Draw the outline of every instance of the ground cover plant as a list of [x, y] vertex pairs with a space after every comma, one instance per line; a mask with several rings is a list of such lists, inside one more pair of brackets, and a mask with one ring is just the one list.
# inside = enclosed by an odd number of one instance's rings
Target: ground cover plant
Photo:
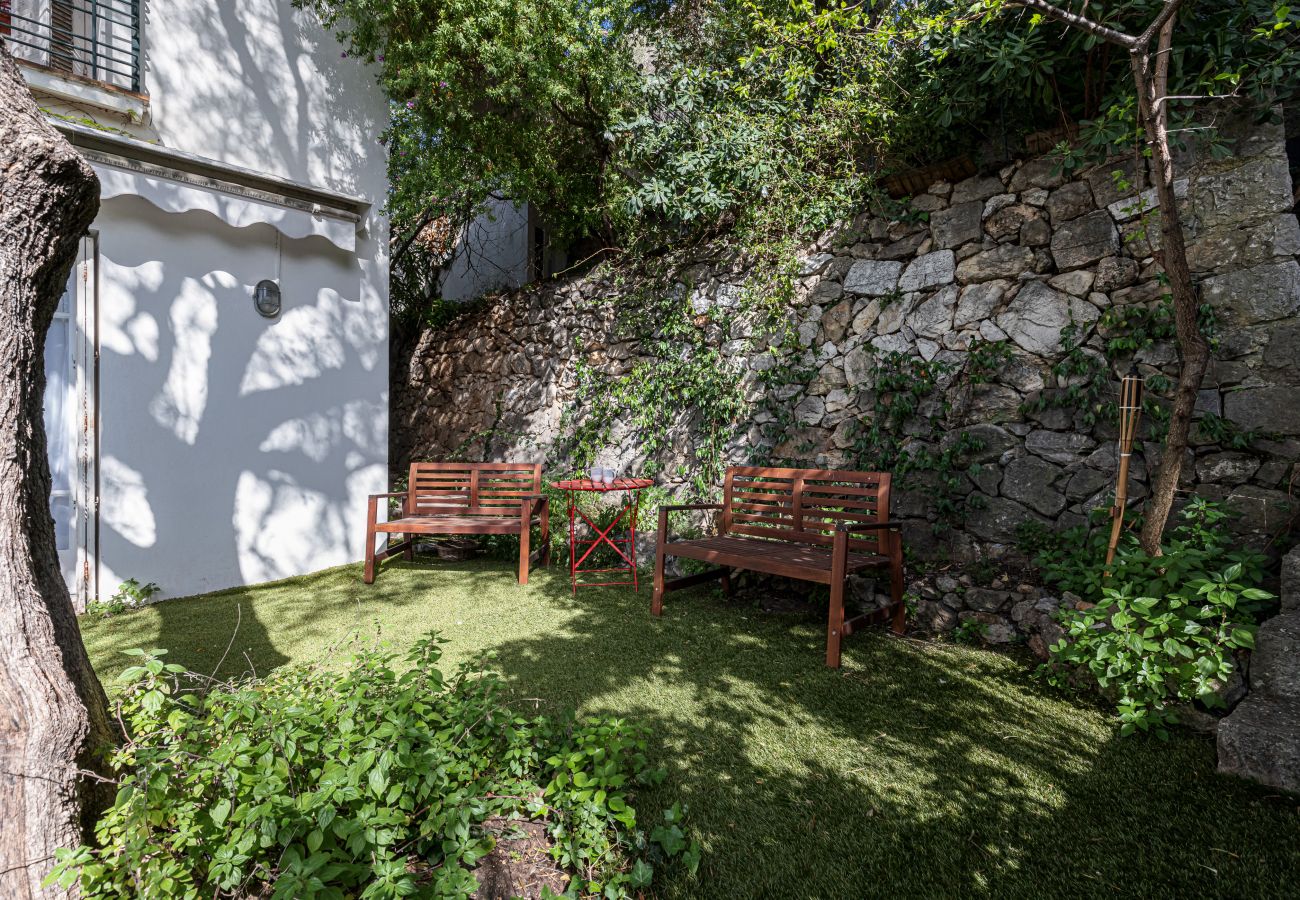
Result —
[[682, 833], [683, 809], [675, 804], [657, 821], [640, 821], [632, 804], [635, 790], [661, 781], [666, 773], [647, 761], [647, 732], [620, 718], [526, 716], [510, 709], [498, 676], [466, 663], [445, 680], [438, 666], [441, 642], [433, 635], [416, 638], [402, 659], [389, 650], [364, 646], [337, 667], [318, 662], [280, 667], [262, 678], [213, 683], [156, 652], [130, 651], [136, 662], [121, 674], [126, 685], [115, 706], [128, 738], [113, 756], [117, 799], [96, 825], [97, 844], [62, 852], [52, 878], [65, 886], [78, 882], [84, 897], [466, 897], [479, 887], [472, 870], [496, 842], [484, 822], [499, 818], [544, 822], [558, 867], [577, 876], [569, 887], [574, 896], [620, 897], [650, 884], [656, 869], [675, 856], [693, 870], [700, 849]]
[[702, 847], [697, 875], [678, 865], [657, 873], [653, 895], [667, 897], [858, 896], [1285, 896], [1300, 879], [1300, 818], [1295, 801], [1246, 782], [1215, 775], [1213, 742], [1175, 728], [1163, 743], [1143, 733], [1122, 740], [1111, 709], [1043, 685], [1020, 659], [970, 646], [899, 640], [869, 629], [846, 645], [841, 673], [821, 666], [825, 612], [769, 614], [698, 589], [675, 594], [661, 621], [649, 617], [647, 590], [589, 589], [572, 596], [564, 567], [536, 571], [526, 588], [515, 584], [508, 563], [491, 560], [389, 562], [376, 586], [363, 586], [357, 566], [278, 583], [158, 604], [108, 620], [83, 620], [86, 641], [102, 677], [118, 693], [117, 672], [140, 661], [123, 654], [130, 647], [167, 646], [169, 661], [209, 673], [231, 645], [216, 675], [226, 679], [253, 667], [260, 675], [321, 655], [339, 637], [382, 617], [387, 638], [408, 646], [431, 628], [443, 633], [446, 671], [492, 650], [512, 709], [532, 716], [574, 707], [580, 715], [632, 719], [649, 727], [648, 763], [669, 770], [664, 784], [646, 786], [636, 804], [640, 816], [684, 802], [691, 810], [684, 831]]
[[1196, 701], [1210, 707], [1223, 707], [1222, 692], [1239, 668], [1238, 651], [1252, 649], [1256, 624], [1274, 596], [1261, 589], [1265, 557], [1236, 544], [1224, 520], [1229, 516], [1219, 505], [1194, 497], [1181, 512], [1160, 557], [1146, 555], [1130, 532], [1123, 540], [1111, 567], [1103, 567], [1108, 529], [1079, 526], [1060, 534], [1026, 533], [1026, 545], [1037, 548], [1036, 560], [1047, 583], [1078, 594], [1086, 603], [1077, 608], [1063, 608], [1060, 620], [1067, 635], [1051, 648], [1053, 681], [1068, 684], [1080, 671], [1086, 672], [1106, 695], [1114, 699], [1122, 723], [1121, 734], [1150, 729], [1167, 737], [1166, 725], [1179, 721], [1179, 705]]

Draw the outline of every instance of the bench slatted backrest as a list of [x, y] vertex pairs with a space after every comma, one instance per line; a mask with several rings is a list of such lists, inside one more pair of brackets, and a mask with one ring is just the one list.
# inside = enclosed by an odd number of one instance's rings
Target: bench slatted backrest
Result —
[[521, 498], [541, 494], [541, 463], [476, 463], [416, 462], [409, 469], [407, 515], [438, 515], [519, 516]]
[[[751, 467], [727, 468], [724, 486], [723, 532], [741, 535], [830, 546], [833, 542], [834, 528], [841, 523], [867, 523], [887, 521], [889, 512], [890, 473], [830, 470]], [[881, 533], [868, 531], [850, 535], [849, 546], [854, 551], [875, 554], [882, 553]]]

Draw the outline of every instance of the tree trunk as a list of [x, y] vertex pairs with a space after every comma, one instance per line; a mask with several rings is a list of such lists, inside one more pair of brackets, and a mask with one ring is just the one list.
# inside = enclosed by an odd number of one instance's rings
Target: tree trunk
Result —
[[1175, 330], [1182, 363], [1161, 461], [1154, 483], [1140, 539], [1143, 550], [1153, 556], [1161, 555], [1161, 540], [1179, 483], [1197, 397], [1209, 360], [1209, 348], [1198, 322], [1198, 302], [1187, 258], [1174, 184], [1174, 166], [1168, 141], [1166, 89], [1174, 19], [1172, 14], [1162, 25], [1154, 58], [1145, 46], [1130, 56], [1138, 95], [1139, 114], [1150, 147], [1161, 222], [1161, 244], [1159, 256], [1169, 282], [1175, 321]]
[[40, 888], [57, 848], [75, 846], [88, 836], [106, 785], [80, 773], [104, 771], [114, 737], [105, 694], [91, 667], [59, 565], [49, 501], [51, 483], [43, 422], [45, 336], [65, 286], [79, 243], [98, 211], [98, 181], [89, 166], [42, 116], [9, 53], [0, 46], [0, 824], [0, 897], [18, 899], [59, 895], [58, 890]]
[[[1185, 0], [1166, 0], [1154, 20], [1138, 38], [1107, 27], [1044, 0], [1009, 0], [1009, 4], [1028, 7], [1053, 19], [1128, 50], [1137, 94], [1139, 122], [1149, 147], [1161, 222], [1161, 243], [1159, 257], [1169, 281], [1177, 342], [1182, 362], [1161, 463], [1152, 488], [1140, 540], [1143, 550], [1154, 557], [1161, 554], [1161, 540], [1171, 511], [1187, 449], [1196, 399], [1209, 361], [1209, 346], [1199, 327], [1197, 298], [1187, 258], [1174, 186], [1175, 172], [1168, 139], [1166, 89], [1175, 15]], [[1151, 48], [1153, 39], [1157, 44], [1153, 55]]]

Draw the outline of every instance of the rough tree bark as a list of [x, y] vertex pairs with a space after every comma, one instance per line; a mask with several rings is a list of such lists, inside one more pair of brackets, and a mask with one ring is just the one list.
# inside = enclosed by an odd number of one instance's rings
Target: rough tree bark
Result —
[[57, 848], [74, 846], [87, 837], [107, 785], [82, 772], [103, 772], [114, 737], [105, 694], [91, 667], [59, 565], [49, 499], [51, 484], [43, 423], [45, 337], [76, 256], [77, 245], [98, 212], [98, 182], [92, 170], [41, 114], [8, 51], [0, 47], [0, 897], [15, 900], [59, 894], [41, 887]]
[[1160, 216], [1161, 244], [1158, 256], [1169, 281], [1181, 367], [1164, 448], [1140, 538], [1141, 547], [1150, 555], [1161, 555], [1161, 541], [1173, 504], [1188, 444], [1196, 398], [1209, 362], [1209, 346], [1199, 326], [1197, 296], [1187, 259], [1175, 190], [1175, 169], [1168, 141], [1166, 87], [1175, 17], [1184, 0], [1166, 0], [1157, 16], [1140, 35], [1133, 36], [1102, 25], [1084, 16], [1052, 5], [1048, 0], [1012, 0], [1013, 5], [1028, 7], [1070, 27], [1082, 30], [1128, 51], [1138, 100], [1138, 118], [1151, 154], [1151, 166]]

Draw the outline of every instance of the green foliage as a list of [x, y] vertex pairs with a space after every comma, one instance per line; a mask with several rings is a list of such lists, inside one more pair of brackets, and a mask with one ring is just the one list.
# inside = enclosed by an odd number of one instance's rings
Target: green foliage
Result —
[[982, 441], [966, 431], [951, 432], [948, 421], [954, 385], [961, 381], [976, 385], [991, 380], [1012, 357], [1006, 342], [977, 341], [961, 366], [938, 359], [928, 361], [896, 352], [879, 354], [867, 382], [871, 387], [872, 409], [855, 423], [851, 452], [857, 468], [892, 472], [897, 477], [912, 476], [908, 483], [916, 485], [929, 496], [937, 517], [932, 528], [939, 534], [961, 521], [967, 508], [978, 506], [983, 498], [969, 490], [967, 476], [978, 474], [979, 465], [966, 462], [985, 447]]
[[[1082, 156], [1106, 156], [1118, 149], [1132, 150], [1137, 132], [1134, 91], [1127, 55], [1080, 30], [1068, 27], [1005, 0], [980, 0], [968, 8], [953, 10], [949, 27], [933, 31], [933, 51], [948, 64], [942, 75], [949, 108], [938, 115], [940, 122], [1013, 136], [1035, 128], [1078, 122]], [[1169, 68], [1170, 126], [1177, 136], [1196, 112], [1210, 105], [1190, 98], [1241, 98], [1260, 112], [1297, 93], [1293, 73], [1298, 51], [1294, 40], [1300, 14], [1281, 0], [1240, 0], [1230, 3], [1193, 3], [1179, 10]], [[1162, 0], [1122, 0], [1103, 6], [1089, 5], [1082, 14], [1134, 36], [1144, 31], [1162, 7]]]
[[87, 614], [107, 618], [137, 608], [146, 603], [162, 589], [155, 583], [151, 582], [142, 585], [137, 579], [132, 578], [120, 584], [117, 590], [107, 601], [91, 601], [87, 606]]
[[681, 828], [683, 810], [676, 805], [657, 822], [641, 823], [631, 803], [637, 787], [661, 782], [665, 772], [650, 766], [645, 732], [620, 719], [528, 719], [507, 708], [498, 676], [464, 667], [446, 680], [437, 667], [440, 640], [431, 635], [416, 643], [401, 665], [390, 651], [361, 649], [342, 673], [319, 664], [282, 667], [263, 680], [211, 684], [164, 660], [162, 651], [134, 651], [140, 663], [122, 674], [129, 683], [117, 710], [129, 736], [111, 761], [118, 778], [118, 796], [96, 825], [96, 845], [61, 852], [52, 879], [65, 886], [79, 882], [84, 897], [465, 897], [477, 887], [471, 869], [494, 842], [480, 824], [491, 815], [545, 820], [557, 863], [576, 874], [576, 893], [620, 897], [646, 886], [655, 868], [677, 858], [693, 869], [700, 853]]
[[1022, 549], [1034, 553], [1044, 580], [1087, 601], [1077, 609], [1063, 609], [1060, 618], [1067, 637], [1051, 648], [1054, 681], [1064, 684], [1072, 671], [1086, 670], [1102, 690], [1115, 698], [1124, 734], [1153, 729], [1163, 737], [1165, 724], [1177, 721], [1176, 704], [1196, 700], [1211, 706], [1221, 702], [1217, 693], [1235, 669], [1233, 651], [1252, 647], [1253, 628], [1264, 603], [1272, 597], [1257, 587], [1263, 577], [1263, 556], [1235, 546], [1227, 525], [1228, 514], [1217, 505], [1194, 497], [1182, 511], [1159, 558], [1142, 553], [1131, 533], [1124, 537], [1111, 567], [1103, 566], [1108, 530], [1076, 528], [1055, 535], [1038, 526], [1021, 529]]
[[1130, 586], [1104, 587], [1101, 602], [1089, 609], [1066, 612], [1061, 619], [1067, 636], [1051, 649], [1055, 664], [1066, 667], [1084, 666], [1104, 691], [1114, 691], [1123, 735], [1154, 729], [1159, 736], [1167, 736], [1164, 725], [1179, 721], [1174, 704], [1196, 700], [1211, 706], [1224, 705], [1218, 693], [1236, 669], [1233, 651], [1252, 648], [1255, 625], [1249, 606], [1272, 596], [1242, 582], [1242, 565], [1235, 564], [1219, 573], [1211, 573], [1180, 584], [1178, 588], [1155, 596], [1134, 594]]
[[959, 623], [952, 633], [953, 640], [961, 644], [976, 646], [981, 645], [988, 631], [988, 625], [973, 619], [969, 619]]

